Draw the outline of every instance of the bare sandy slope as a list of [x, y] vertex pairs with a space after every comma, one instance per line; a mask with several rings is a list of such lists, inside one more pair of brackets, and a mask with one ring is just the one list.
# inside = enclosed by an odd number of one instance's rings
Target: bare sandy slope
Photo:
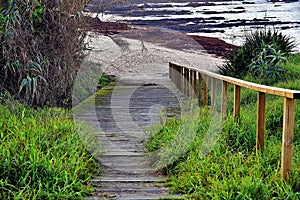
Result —
[[120, 77], [129, 76], [135, 77], [136, 76], [168, 76], [168, 63], [173, 62], [187, 66], [191, 66], [208, 70], [215, 70], [217, 65], [221, 64], [224, 61], [207, 54], [202, 50], [197, 51], [195, 50], [177, 50], [164, 47], [161, 45], [154, 44], [132, 39], [125, 38], [119, 35], [115, 35], [110, 37], [97, 34], [91, 33], [89, 37], [89, 44], [92, 49], [85, 61], [100, 66], [102, 71], [108, 74], [112, 74]]

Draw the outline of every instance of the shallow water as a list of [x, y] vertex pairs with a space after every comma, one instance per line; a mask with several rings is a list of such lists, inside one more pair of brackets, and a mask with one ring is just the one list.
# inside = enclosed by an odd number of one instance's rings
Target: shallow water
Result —
[[116, 7], [106, 12], [104, 18], [109, 19], [126, 21], [135, 25], [154, 26], [160, 26], [183, 32], [190, 34], [204, 36], [215, 37], [237, 45], [243, 44], [245, 32], [253, 31], [262, 28], [268, 28], [275, 29], [295, 38], [297, 42], [297, 51], [300, 51], [300, 1], [290, 3], [280, 2], [273, 3], [265, 0], [245, 1], [222, 1], [214, 0], [207, 2], [190, 2], [177, 0], [176, 2], [164, 0], [164, 3], [159, 3], [162, 1], [152, 1], [150, 4], [140, 0], [136, 3], [132, 3], [130, 6]]

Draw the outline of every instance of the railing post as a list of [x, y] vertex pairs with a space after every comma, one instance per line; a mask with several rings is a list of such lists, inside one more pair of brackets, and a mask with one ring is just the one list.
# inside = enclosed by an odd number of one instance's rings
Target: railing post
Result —
[[204, 106], [207, 106], [208, 104], [208, 77], [206, 74], [204, 77]]
[[187, 97], [191, 96], [190, 95], [190, 69], [187, 69]]
[[179, 89], [180, 86], [179, 85], [180, 78], [179, 67], [177, 66], [175, 66], [175, 75], [176, 87]]
[[292, 169], [292, 154], [293, 150], [292, 149], [293, 145], [294, 129], [294, 99], [292, 99], [285, 97], [284, 100], [284, 105], [283, 122], [283, 126], [282, 147], [282, 151], [281, 168], [281, 172], [283, 176], [284, 179], [287, 180], [290, 172]]
[[224, 121], [227, 113], [227, 107], [228, 91], [228, 83], [226, 81], [222, 81], [222, 102], [221, 107], [222, 117]]
[[187, 88], [188, 84], [188, 69], [186, 68], [184, 68], [184, 94], [187, 94], [188, 86]]
[[172, 74], [171, 76], [172, 70], [172, 63], [169, 63], [169, 79], [172, 80]]
[[240, 97], [241, 87], [237, 85], [234, 85], [234, 117], [237, 122], [240, 114]]
[[265, 129], [266, 111], [266, 93], [260, 92], [258, 92], [257, 106], [257, 110], [256, 127], [256, 151], [264, 149], [264, 145]]
[[180, 91], [183, 92], [184, 88], [184, 68], [182, 67], [180, 67]]
[[198, 99], [199, 105], [202, 97], [202, 77], [200, 72], [198, 72]]
[[190, 80], [189, 87], [189, 96], [192, 97], [193, 97], [193, 93], [192, 89], [193, 85], [193, 72], [194, 74], [193, 70], [190, 69], [189, 72], [189, 77], [190, 75], [189, 80]]
[[[193, 81], [194, 79], [193, 86], [194, 93], [192, 94], [196, 95], [197, 93], [196, 94], [197, 90], [197, 87], [196, 89], [197, 83], [197, 73], [198, 72], [194, 71], [193, 76], [194, 76]], [[194, 95], [194, 97], [195, 97], [195, 96]]]
[[210, 78], [212, 79], [211, 92], [211, 105], [212, 109], [214, 109], [216, 104], [216, 79], [214, 78]]

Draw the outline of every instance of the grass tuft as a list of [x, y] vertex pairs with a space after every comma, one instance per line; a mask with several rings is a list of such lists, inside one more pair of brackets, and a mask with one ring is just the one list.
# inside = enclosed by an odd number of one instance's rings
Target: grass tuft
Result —
[[66, 110], [54, 108], [47, 108], [35, 110], [19, 104], [14, 105], [10, 104], [0, 105], [0, 195], [0, 199], [80, 199], [84, 196], [93, 192], [90, 181], [92, 173], [98, 173], [99, 166], [95, 163], [92, 155], [88, 152], [83, 144], [83, 139], [77, 133], [76, 129], [78, 128], [70, 118], [70, 113]]

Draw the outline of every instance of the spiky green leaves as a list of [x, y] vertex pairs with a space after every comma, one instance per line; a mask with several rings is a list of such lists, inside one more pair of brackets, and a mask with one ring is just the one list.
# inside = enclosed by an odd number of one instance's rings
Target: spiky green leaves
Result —
[[219, 73], [225, 75], [241, 78], [245, 77], [247, 74], [251, 74], [253, 77], [260, 78], [269, 78], [276, 79], [281, 77], [281, 73], [282, 69], [280, 69], [279, 64], [285, 61], [287, 56], [292, 52], [295, 46], [295, 42], [293, 38], [289, 36], [284, 35], [278, 31], [272, 30], [257, 30], [257, 31], [249, 33], [245, 35], [245, 43], [234, 52], [232, 54], [228, 59], [228, 62], [224, 65], [219, 67]]

